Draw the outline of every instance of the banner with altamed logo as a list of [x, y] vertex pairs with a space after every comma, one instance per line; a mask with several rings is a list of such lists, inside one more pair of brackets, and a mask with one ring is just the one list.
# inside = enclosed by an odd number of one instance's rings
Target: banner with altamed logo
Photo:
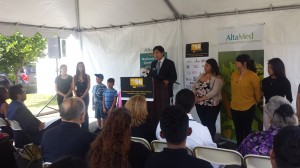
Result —
[[[231, 140], [235, 140], [235, 130], [234, 125], [232, 119], [230, 108], [231, 98], [231, 76], [235, 70], [235, 59], [238, 55], [243, 54], [247, 54], [251, 56], [251, 58], [255, 60], [257, 71], [258, 76], [263, 80], [264, 64], [264, 49], [263, 45], [264, 31], [264, 24], [254, 25], [234, 27], [220, 28], [218, 36], [219, 36], [219, 65], [221, 74], [224, 79], [225, 83], [222, 91], [223, 103], [221, 110], [221, 131], [222, 137]], [[252, 124], [252, 131], [262, 130], [263, 126], [263, 105], [262, 100], [258, 103], [254, 120]]]

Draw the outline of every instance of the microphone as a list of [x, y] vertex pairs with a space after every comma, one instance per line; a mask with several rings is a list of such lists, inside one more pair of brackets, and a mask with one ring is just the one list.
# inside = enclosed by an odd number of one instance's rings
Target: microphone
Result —
[[157, 74], [156, 70], [157, 72], [156, 68], [153, 68], [148, 74], [147, 72], [147, 76], [149, 76], [153, 77], [157, 76]]

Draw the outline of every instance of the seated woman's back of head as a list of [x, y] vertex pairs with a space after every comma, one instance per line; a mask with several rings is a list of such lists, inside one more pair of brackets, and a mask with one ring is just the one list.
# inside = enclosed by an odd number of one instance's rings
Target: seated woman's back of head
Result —
[[273, 151], [271, 152], [271, 156], [270, 156], [273, 167], [280, 168], [299, 168], [300, 166], [300, 127], [298, 126], [288, 126], [283, 128], [279, 131], [279, 132], [274, 138], [273, 147]]
[[128, 154], [130, 149], [131, 139], [131, 134], [130, 130], [131, 118], [129, 113], [127, 109], [123, 108], [118, 108], [113, 111], [109, 114], [105, 124], [101, 132], [91, 145], [89, 156], [89, 168], [96, 168], [105, 167], [109, 168], [118, 167], [127, 168], [131, 166], [128, 160]]

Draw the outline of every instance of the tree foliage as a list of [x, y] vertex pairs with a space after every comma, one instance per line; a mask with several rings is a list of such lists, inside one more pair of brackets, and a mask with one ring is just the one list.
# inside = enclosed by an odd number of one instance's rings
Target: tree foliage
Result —
[[23, 36], [20, 32], [16, 32], [14, 35], [10, 36], [4, 36], [0, 34], [0, 71], [14, 76], [16, 83], [19, 83], [18, 79], [18, 75], [23, 67], [24, 66], [28, 65], [33, 62], [36, 62], [39, 57], [44, 57], [44, 51], [46, 48], [47, 40], [40, 35], [42, 34], [37, 33], [33, 36], [31, 37], [27, 37]]

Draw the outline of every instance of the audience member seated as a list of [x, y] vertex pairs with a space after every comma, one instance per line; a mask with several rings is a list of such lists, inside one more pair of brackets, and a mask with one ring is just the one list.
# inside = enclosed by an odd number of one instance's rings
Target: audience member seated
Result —
[[95, 139], [91, 146], [89, 154], [89, 168], [130, 168], [143, 168], [147, 158], [151, 155], [151, 151], [141, 144], [131, 141], [131, 130], [130, 126], [131, 122], [131, 118], [129, 113], [127, 109], [123, 108], [119, 108], [113, 110], [109, 115], [103, 128], [100, 135]]
[[7, 113], [8, 103], [6, 101], [9, 97], [7, 88], [3, 87], [0, 87], [0, 117], [3, 118], [7, 118]]
[[14, 151], [13, 147], [10, 143], [9, 140], [9, 135], [5, 133], [0, 133], [0, 167], [7, 168], [16, 168], [18, 167], [16, 161], [15, 157], [14, 156]]
[[148, 159], [146, 163], [145, 168], [164, 168], [168, 167], [177, 168], [212, 168], [211, 163], [199, 159], [189, 155], [186, 149], [186, 139], [192, 132], [192, 128], [189, 127], [189, 119], [185, 111], [182, 107], [178, 106], [172, 106], [165, 109], [162, 113], [160, 120], [161, 133], [161, 137], [166, 138], [167, 143], [167, 147], [162, 152], [156, 153]]
[[9, 125], [9, 123], [4, 119], [7, 118], [7, 114], [8, 104], [6, 101], [9, 97], [7, 88], [5, 87], [0, 87], [0, 118], [1, 118], [5, 121], [8, 126], [4, 126], [0, 127], [1, 128], [1, 132], [9, 134], [10, 139], [13, 139], [13, 132]]
[[[253, 133], [247, 136], [243, 141], [238, 148], [238, 151], [244, 156], [248, 154], [253, 154], [258, 155], [269, 156], [271, 149], [272, 149], [273, 139], [280, 129], [286, 126], [294, 125], [298, 125], [298, 120], [295, 112], [293, 108], [288, 101], [284, 98], [280, 96], [273, 96], [269, 101], [265, 109], [266, 116], [270, 119], [270, 125], [269, 129], [264, 131]], [[279, 103], [279, 108], [278, 106]]]
[[[189, 118], [189, 126], [192, 128], [193, 132], [190, 136], [187, 137], [186, 144], [189, 147], [193, 149], [197, 146], [202, 146], [217, 147], [217, 146], [213, 141], [211, 137], [211, 135], [207, 127], [202, 125], [202, 124], [195, 121], [190, 113], [195, 104], [195, 96], [193, 92], [191, 90], [187, 89], [181, 89], [177, 94], [175, 100], [175, 104], [181, 106], [186, 112]], [[156, 129], [156, 136], [158, 140], [163, 140], [165, 139], [160, 136], [161, 127], [160, 129], [160, 123], [159, 123]]]
[[300, 166], [300, 127], [292, 126], [288, 126], [286, 127], [281, 129], [277, 135], [274, 138], [273, 148], [270, 155], [272, 166], [274, 168], [299, 168]]
[[25, 144], [32, 143], [39, 145], [41, 141], [42, 136], [45, 126], [46, 125], [39, 120], [38, 120], [25, 105], [24, 102], [26, 99], [26, 93], [23, 88], [22, 85], [14, 85], [9, 88], [9, 94], [10, 98], [12, 101], [9, 106], [8, 108], [8, 112], [7, 116], [9, 120], [14, 120], [18, 122], [23, 131], [20, 131], [14, 132], [14, 136], [15, 142], [16, 147], [23, 147]]
[[87, 166], [84, 160], [81, 158], [73, 156], [65, 156], [51, 164], [48, 168], [87, 168]]
[[149, 120], [149, 118], [147, 118], [148, 114], [147, 109], [147, 103], [145, 97], [141, 95], [134, 95], [136, 96], [132, 96], [126, 103], [124, 108], [128, 109], [131, 115], [131, 136], [136, 137], [144, 138], [145, 139], [150, 143], [154, 140], [156, 139], [155, 134], [155, 127], [154, 123]]
[[41, 145], [43, 160], [46, 162], [54, 162], [60, 158], [64, 156], [75, 156], [80, 158], [84, 160], [88, 152], [90, 144], [96, 137], [96, 135], [92, 133], [86, 131], [80, 128], [82, 123], [85, 121], [85, 105], [82, 99], [78, 98], [66, 98], [62, 103], [59, 108], [59, 110], [62, 122], [58, 125], [46, 131], [43, 136]]

